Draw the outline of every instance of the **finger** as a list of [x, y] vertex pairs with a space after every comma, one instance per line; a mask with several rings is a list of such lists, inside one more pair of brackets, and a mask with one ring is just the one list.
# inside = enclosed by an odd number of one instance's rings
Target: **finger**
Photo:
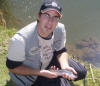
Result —
[[50, 70], [53, 70], [53, 66], [52, 67], [51, 65]]
[[61, 75], [64, 77], [62, 78], [65, 78], [69, 80], [73, 80], [75, 79], [65, 74]]
[[58, 70], [59, 70], [59, 68], [55, 69]]
[[71, 67], [70, 67], [67, 69], [77, 75], [77, 72]]
[[70, 70], [75, 74], [77, 74], [77, 73], [74, 69]]
[[55, 70], [56, 67], [55, 66], [51, 66], [51, 69]]
[[54, 67], [54, 70], [56, 70], [56, 66], [52, 66]]

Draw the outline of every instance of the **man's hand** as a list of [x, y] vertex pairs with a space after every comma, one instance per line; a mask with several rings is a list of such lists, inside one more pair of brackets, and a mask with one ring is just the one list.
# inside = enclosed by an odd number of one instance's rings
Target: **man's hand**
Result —
[[[67, 70], [73, 72], [74, 74], [78, 74], [77, 73], [73, 68], [69, 66], [68, 59], [69, 56], [67, 52], [64, 52], [60, 54], [56, 57], [58, 57], [58, 61], [60, 64], [62, 70]], [[69, 80], [73, 80], [75, 79], [65, 74], [62, 74], [62, 78], [63, 77]]]
[[49, 69], [51, 71], [58, 70], [60, 69], [55, 66], [51, 66]]
[[[67, 70], [73, 72], [76, 76], [77, 74], [77, 73], [73, 68], [68, 66], [68, 67], [62, 69]], [[65, 74], [62, 74], [62, 77], [67, 78], [69, 80], [73, 80], [75, 79]]]

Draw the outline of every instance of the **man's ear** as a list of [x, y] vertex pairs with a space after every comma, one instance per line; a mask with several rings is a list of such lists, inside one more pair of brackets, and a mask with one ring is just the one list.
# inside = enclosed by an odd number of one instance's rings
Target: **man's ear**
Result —
[[37, 19], [39, 22], [41, 14], [39, 12], [38, 14]]

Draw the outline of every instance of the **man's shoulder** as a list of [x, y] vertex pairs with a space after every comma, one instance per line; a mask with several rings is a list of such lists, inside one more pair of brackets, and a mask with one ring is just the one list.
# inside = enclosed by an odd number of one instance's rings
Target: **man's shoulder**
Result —
[[34, 33], [35, 30], [37, 26], [37, 22], [35, 22], [37, 21], [33, 22], [24, 27], [17, 32], [16, 34], [20, 34], [22, 36], [27, 37], [33, 33]]
[[64, 28], [65, 27], [63, 23], [58, 22], [57, 27], [58, 28]]
[[64, 24], [59, 22], [56, 27], [55, 31], [53, 32], [62, 32], [66, 29], [65, 28]]
[[37, 25], [37, 21], [33, 21], [35, 22], [31, 22], [31, 23], [27, 25], [23, 28], [22, 29], [28, 28], [32, 28], [36, 26]]
[[35, 22], [33, 22], [24, 27], [20, 30], [17, 32], [20, 33], [29, 32], [35, 29], [37, 24], [36, 20]]

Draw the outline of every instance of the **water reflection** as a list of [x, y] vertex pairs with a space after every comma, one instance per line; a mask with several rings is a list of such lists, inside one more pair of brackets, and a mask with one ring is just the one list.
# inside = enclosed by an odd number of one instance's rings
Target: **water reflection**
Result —
[[100, 67], [100, 40], [95, 39], [97, 38], [93, 38], [89, 37], [91, 38], [86, 38], [82, 40], [77, 42], [77, 43], [72, 46], [71, 44], [69, 48], [69, 46], [68, 44], [69, 49], [68, 47], [68, 51], [71, 55], [72, 53], [72, 57], [73, 56], [76, 58], [81, 59], [85, 61], [89, 61], [88, 62], [93, 64], [98, 67]]

